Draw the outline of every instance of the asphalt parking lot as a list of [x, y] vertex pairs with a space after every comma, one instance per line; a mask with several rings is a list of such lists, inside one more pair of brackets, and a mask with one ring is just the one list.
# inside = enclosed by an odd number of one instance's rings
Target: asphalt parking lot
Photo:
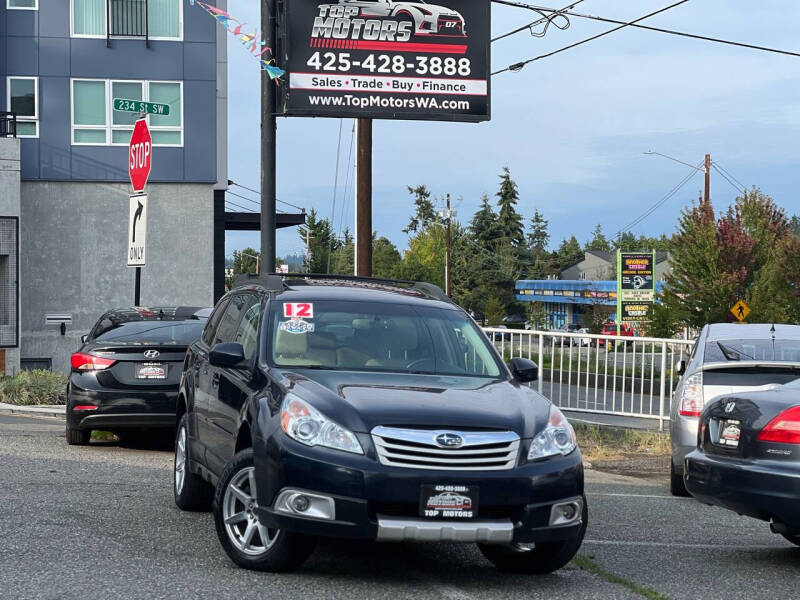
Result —
[[545, 577], [513, 576], [496, 572], [474, 547], [448, 544], [402, 545], [325, 541], [296, 574], [276, 575], [248, 572], [234, 567], [219, 548], [210, 514], [183, 513], [174, 506], [171, 487], [172, 454], [167, 444], [128, 446], [107, 442], [84, 447], [67, 447], [61, 420], [0, 415], [0, 502], [5, 516], [0, 523], [0, 597], [5, 598], [291, 598], [444, 598], [448, 599], [535, 598], [756, 598], [795, 597], [800, 569], [800, 549], [770, 533], [767, 524], [669, 495], [666, 479], [648, 480], [586, 471], [591, 524], [577, 561], [559, 572]]

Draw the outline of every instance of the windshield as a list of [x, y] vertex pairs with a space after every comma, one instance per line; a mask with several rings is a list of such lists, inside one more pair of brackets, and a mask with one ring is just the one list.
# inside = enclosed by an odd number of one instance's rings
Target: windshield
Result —
[[[310, 303], [273, 302], [269, 315], [271, 336], [271, 359], [276, 366], [358, 370], [380, 372], [403, 372], [444, 375], [499, 377], [502, 371], [501, 365], [483, 333], [459, 310], [378, 303], [322, 301]], [[285, 315], [307, 315], [303, 317]]]
[[204, 320], [194, 320], [190, 321], [169, 322], [159, 321], [136, 321], [125, 323], [96, 337], [96, 341], [121, 343], [122, 342], [133, 342], [153, 344], [165, 344], [188, 345], [199, 338], [205, 324]]
[[774, 341], [770, 339], [733, 339], [731, 340], [718, 340], [707, 343], [705, 347], [704, 362], [708, 363], [713, 362], [759, 361], [776, 362], [800, 362], [800, 340], [784, 340], [778, 339]]

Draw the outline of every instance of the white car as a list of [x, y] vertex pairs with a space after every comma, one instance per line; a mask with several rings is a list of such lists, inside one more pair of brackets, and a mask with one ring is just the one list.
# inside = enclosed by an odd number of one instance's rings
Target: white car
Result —
[[360, 16], [369, 17], [380, 17], [407, 18], [413, 20], [415, 36], [453, 36], [466, 37], [465, 20], [460, 13], [450, 8], [417, 0], [413, 2], [389, 0], [339, 0], [339, 5], [348, 6], [354, 6], [360, 8]]

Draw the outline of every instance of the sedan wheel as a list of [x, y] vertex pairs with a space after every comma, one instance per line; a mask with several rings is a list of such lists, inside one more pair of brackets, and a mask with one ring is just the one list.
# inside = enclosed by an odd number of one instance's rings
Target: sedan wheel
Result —
[[258, 506], [255, 479], [255, 468], [251, 466], [239, 470], [229, 482], [226, 489], [223, 501], [222, 512], [226, 531], [231, 542], [237, 549], [249, 556], [259, 556], [265, 553], [276, 540], [278, 530], [268, 528], [260, 523], [256, 510]]
[[214, 488], [198, 474], [191, 471], [189, 457], [189, 443], [187, 423], [187, 416], [183, 415], [178, 425], [175, 442], [174, 469], [174, 496], [176, 505], [182, 510], [195, 511], [207, 511], [211, 506]]

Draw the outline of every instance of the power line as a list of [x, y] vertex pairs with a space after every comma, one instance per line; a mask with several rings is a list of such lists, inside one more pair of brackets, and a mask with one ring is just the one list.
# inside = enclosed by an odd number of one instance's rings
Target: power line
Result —
[[[570, 10], [585, 0], [578, 0], [570, 4], [548, 16], [544, 12], [549, 10], [520, 3], [507, 0], [492, 0], [496, 3], [532, 10], [542, 15], [542, 18], [514, 30], [491, 39], [491, 42], [495, 42], [506, 37], [508, 37], [526, 29], [529, 30], [534, 37], [544, 37], [550, 24], [563, 31], [569, 28], [570, 24], [569, 20], [564, 15], [564, 11]], [[557, 16], [562, 16], [565, 22], [565, 26], [560, 26], [553, 21]], [[534, 32], [533, 28], [545, 22], [546, 24], [542, 31], [538, 32]]]
[[335, 233], [335, 227], [334, 223], [335, 219], [335, 211], [339, 171], [339, 166], [341, 147], [341, 143], [342, 125], [343, 121], [340, 117], [339, 122], [337, 148], [335, 167], [334, 181], [332, 202], [330, 227], [332, 234], [329, 244], [328, 252], [326, 273], [330, 273], [331, 253], [332, 255], [333, 244]]
[[611, 29], [550, 52], [510, 65], [503, 69], [490, 73], [494, 75], [508, 71], [516, 72], [520, 70], [530, 63], [545, 58], [550, 57], [554, 55], [589, 42], [617, 31], [623, 28], [659, 14], [683, 4], [690, 0], [680, 0], [673, 4]]
[[[563, 10], [557, 11], [553, 9], [548, 9], [555, 14], [561, 14], [608, 23], [628, 25], [632, 27], [673, 35], [717, 43], [774, 53], [796, 57], [800, 57], [800, 53], [796, 52], [740, 42], [668, 29], [645, 25], [641, 25], [593, 15], [571, 12]], [[547, 10], [536, 7], [535, 11]]]
[[250, 202], [259, 207], [260, 209], [260, 202], [253, 200], [242, 195], [236, 193], [229, 190], [226, 190], [226, 195], [232, 195], [234, 196]]
[[[260, 192], [249, 187], [240, 184], [234, 181], [229, 179], [228, 181], [228, 185], [236, 186], [256, 194], [260, 197]], [[276, 198], [276, 202], [279, 202], [297, 209], [303, 212], [305, 212], [304, 208], [288, 202]]]
[[711, 166], [739, 193], [746, 193], [746, 189], [743, 186], [741, 187], [734, 183], [731, 178], [727, 175], [713, 162], [712, 162]]
[[713, 165], [720, 169], [735, 182], [740, 186], [741, 186], [742, 190], [746, 192], [747, 188], [748, 187], [743, 184], [737, 179], [726, 169], [722, 165], [715, 161], [713, 161]]
[[346, 208], [350, 205], [347, 201], [347, 195], [351, 174], [353, 171], [351, 161], [355, 131], [355, 120], [353, 120], [347, 161], [346, 166], [345, 183], [342, 192], [342, 206], [340, 218], [340, 228], [342, 232], [345, 228], [344, 224], [347, 213]]
[[675, 186], [664, 196], [646, 211], [636, 219], [618, 231], [614, 237], [618, 238], [624, 233], [629, 231], [638, 225], [670, 199], [697, 173], [697, 168], [693, 166], [691, 171]]
[[257, 212], [252, 209], [245, 207], [242, 206], [231, 201], [226, 199], [224, 203], [229, 204], [246, 212], [253, 213]]

